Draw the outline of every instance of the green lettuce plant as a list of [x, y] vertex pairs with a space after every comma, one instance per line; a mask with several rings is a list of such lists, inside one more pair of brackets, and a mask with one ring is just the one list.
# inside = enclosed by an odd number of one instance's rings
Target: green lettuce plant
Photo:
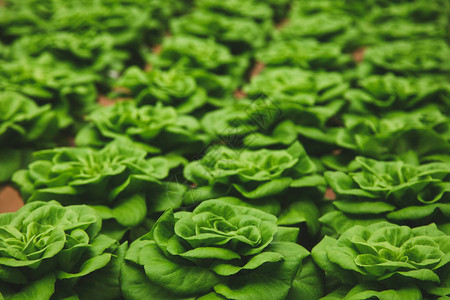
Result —
[[339, 13], [323, 12], [309, 15], [299, 15], [291, 14], [290, 18], [286, 25], [282, 27], [279, 31], [274, 33], [275, 39], [289, 40], [309, 38], [314, 38], [322, 42], [330, 42], [335, 43], [344, 48], [354, 47], [358, 46], [358, 39], [360, 36], [359, 28], [355, 26], [354, 22], [351, 16], [345, 14]]
[[169, 182], [163, 184], [160, 180], [168, 176], [169, 170], [172, 166], [169, 160], [162, 157], [146, 158], [147, 152], [118, 139], [100, 150], [94, 150], [90, 148], [56, 148], [49, 150], [43, 150], [35, 153], [36, 160], [29, 165], [28, 169], [17, 171], [13, 177], [13, 181], [20, 189], [21, 194], [27, 202], [57, 200], [64, 205], [87, 204], [97, 210], [105, 220], [114, 220], [125, 228], [135, 226], [142, 222], [149, 212], [162, 211], [169, 207], [178, 207], [181, 203], [181, 197], [176, 204], [177, 198], [167, 195], [167, 190], [173, 187]]
[[353, 110], [361, 110], [369, 112], [399, 109], [404, 110], [414, 108], [424, 103], [428, 103], [432, 102], [446, 105], [450, 104], [450, 84], [442, 77], [427, 76], [419, 77], [409, 77], [397, 76], [393, 73], [389, 73], [384, 75], [373, 75], [359, 80], [358, 83], [359, 88], [350, 90], [345, 93], [345, 97], [351, 104]]
[[8, 59], [4, 58], [0, 60], [0, 91], [12, 91], [23, 94], [28, 97], [32, 98], [38, 105], [45, 105], [50, 104], [53, 111], [57, 114], [59, 126], [65, 128], [72, 124], [75, 120], [79, 120], [83, 114], [89, 113], [95, 106], [95, 102], [97, 99], [97, 89], [95, 85], [99, 82], [100, 77], [90, 70], [73, 66], [70, 64], [56, 59], [47, 53], [34, 57], [22, 56]]
[[[242, 142], [243, 137], [249, 134], [273, 125], [273, 121], [272, 118], [265, 118], [263, 123], [258, 120], [255, 116], [263, 109], [248, 99], [241, 99], [228, 106], [206, 113], [200, 121], [203, 128], [212, 138], [218, 142], [236, 144], [238, 144], [233, 146], [239, 146], [238, 143]], [[266, 110], [265, 116], [269, 117]], [[273, 111], [274, 114], [278, 112]]]
[[392, 159], [401, 158], [405, 160], [409, 160], [413, 163], [424, 161], [434, 160], [432, 156], [448, 154], [450, 150], [450, 119], [443, 114], [437, 106], [428, 106], [410, 112], [394, 111], [383, 114], [381, 118], [377, 118], [373, 116], [350, 114], [345, 114], [343, 117], [344, 128], [339, 130], [336, 136], [336, 143], [340, 146], [349, 149], [351, 149], [360, 154], [380, 159]]
[[317, 40], [309, 39], [303, 40], [287, 40], [289, 41], [280, 40], [274, 41], [265, 48], [257, 52], [256, 58], [263, 63], [269, 66], [281, 66], [286, 65], [315, 70], [338, 70], [351, 65], [351, 59], [349, 55], [343, 53], [341, 48], [339, 45], [332, 43], [319, 43]]
[[310, 254], [307, 250], [295, 243], [298, 233], [298, 229], [278, 227], [276, 217], [256, 209], [228, 204], [218, 200], [209, 200], [202, 203], [191, 212], [174, 212], [170, 209], [162, 215], [150, 232], [131, 244], [121, 276], [123, 294], [126, 299], [246, 299], [266, 298], [269, 294], [272, 299], [287, 299], [290, 292], [295, 294], [295, 289], [302, 286], [293, 284], [294, 279], [301, 268], [303, 259]]
[[273, 104], [270, 100], [262, 99], [255, 101], [244, 99], [240, 99], [238, 103], [206, 113], [202, 119], [201, 123], [206, 132], [210, 135], [213, 141], [235, 147], [259, 148], [272, 145], [285, 146], [292, 144], [297, 139], [298, 133], [296, 127], [290, 120], [286, 120], [281, 117], [285, 114], [279, 107]]
[[328, 126], [329, 121], [340, 113], [346, 104], [342, 98], [349, 85], [339, 73], [316, 73], [285, 67], [265, 69], [260, 75], [253, 78], [243, 89], [249, 99], [241, 99], [234, 105], [205, 114], [201, 122], [206, 130], [214, 136], [224, 137], [228, 140], [242, 139], [245, 146], [255, 148], [276, 145], [288, 145], [295, 141], [299, 134], [309, 141], [305, 145], [312, 155], [324, 148], [323, 145], [315, 146], [324, 142], [335, 145], [334, 130]]
[[379, 24], [373, 24], [367, 23], [362, 26], [364, 41], [368, 44], [375, 44], [381, 41], [402, 40], [410, 40], [414, 39], [416, 40], [434, 38], [444, 38], [446, 33], [445, 31], [445, 27], [439, 25], [434, 22], [426, 23], [416, 23], [411, 21], [399, 20], [392, 20], [390, 21], [384, 21]]
[[[223, 82], [214, 78], [210, 78], [203, 80], [203, 74], [186, 72], [180, 68], [175, 68], [164, 71], [156, 69], [146, 72], [135, 66], [132, 66], [126, 70], [122, 76], [116, 81], [115, 86], [119, 91], [115, 94], [127, 96], [132, 96], [139, 105], [153, 105], [158, 102], [175, 107], [178, 113], [191, 113], [212, 102], [210, 99], [215, 98], [226, 97], [227, 82]], [[125, 91], [120, 91], [125, 88]]]
[[328, 183], [337, 195], [337, 199], [333, 203], [337, 210], [328, 213], [321, 218], [321, 222], [336, 232], [341, 233], [362, 219], [376, 221], [385, 218], [401, 223], [410, 222], [421, 224], [426, 223], [432, 220], [440, 225], [447, 223], [450, 212], [449, 200], [450, 192], [450, 165], [445, 162], [437, 162], [418, 165], [407, 164], [401, 161], [381, 161], [357, 156], [356, 161], [358, 165], [354, 172], [325, 172], [325, 177]]
[[366, 16], [368, 11], [374, 6], [374, 2], [359, 2], [341, 1], [327, 0], [315, 1], [301, 0], [293, 1], [291, 9], [289, 13], [289, 19], [294, 19], [300, 16], [309, 16], [322, 13], [328, 13], [337, 15], [341, 15], [345, 14], [353, 17], [357, 17]]
[[100, 147], [117, 138], [125, 139], [148, 152], [155, 153], [167, 152], [184, 153], [195, 153], [201, 150], [206, 144], [208, 138], [203, 134], [199, 123], [194, 117], [186, 115], [178, 114], [175, 108], [170, 106], [165, 107], [159, 102], [155, 106], [147, 105], [138, 107], [136, 103], [132, 101], [126, 101], [117, 103], [108, 107], [102, 107], [92, 113], [86, 118], [90, 123], [78, 132], [75, 141], [78, 146], [93, 146]]
[[311, 106], [337, 99], [343, 98], [344, 92], [348, 90], [349, 85], [339, 73], [329, 72], [314, 72], [301, 70], [297, 68], [284, 67], [266, 69], [260, 74], [252, 78], [249, 84], [244, 87], [244, 92], [251, 98], [257, 98], [263, 96], [269, 98], [282, 108], [287, 106], [291, 103], [306, 106]]
[[120, 247], [117, 241], [99, 233], [102, 225], [101, 219], [94, 209], [84, 205], [79, 205], [63, 207], [56, 201], [48, 202], [35, 202], [27, 204], [16, 212], [0, 214], [0, 266], [2, 271], [0, 278], [0, 299], [32, 299], [41, 300], [74, 298], [89, 299], [117, 299], [121, 297], [121, 292], [119, 280], [119, 272], [127, 246], [126, 242]]
[[[449, 270], [450, 237], [437, 229], [435, 224], [419, 227], [411, 228], [407, 226], [401, 226], [385, 222], [381, 222], [366, 227], [362, 226], [355, 226], [347, 230], [337, 239], [326, 236], [319, 244], [312, 249], [312, 257], [319, 267], [325, 271], [328, 284], [338, 280], [342, 285], [335, 291], [322, 299], [437, 299], [440, 295], [444, 299], [450, 293]], [[332, 284], [329, 284], [328, 289], [335, 289]]]
[[55, 113], [51, 111], [50, 105], [39, 107], [30, 99], [18, 93], [12, 92], [0, 92], [0, 161], [1, 165], [0, 172], [0, 182], [7, 181], [13, 173], [26, 163], [29, 159], [29, 152], [52, 144], [60, 129], [57, 118]]
[[124, 66], [125, 60], [129, 58], [127, 52], [114, 48], [114, 39], [110, 35], [94, 32], [90, 32], [82, 33], [78, 32], [58, 31], [60, 32], [38, 33], [31, 35], [26, 35], [20, 38], [11, 45], [11, 50], [16, 57], [21, 56], [26, 56], [35, 57], [45, 53], [49, 53], [61, 60], [73, 65], [92, 69], [96, 72], [101, 73], [106, 79], [109, 71], [120, 71]]
[[[267, 2], [270, 2], [270, 0], [266, 1], [242, 0], [232, 0], [228, 1], [212, 0], [195, 0], [196, 4], [199, 8], [229, 16], [244, 17], [253, 19], [264, 26], [267, 26], [267, 23], [271, 24], [273, 16], [273, 11]], [[285, 2], [285, 0], [279, 1], [277, 2], [281, 3]]]
[[184, 203], [189, 204], [197, 203], [209, 199], [224, 196], [233, 196], [244, 201], [238, 201], [234, 199], [226, 199], [232, 203], [237, 203], [251, 207], [255, 207], [280, 216], [279, 223], [285, 225], [297, 224], [306, 222], [310, 233], [316, 234], [318, 226], [318, 210], [314, 200], [321, 194], [325, 183], [323, 177], [317, 174], [315, 165], [299, 142], [295, 142], [289, 148], [281, 150], [274, 150], [262, 149], [258, 150], [242, 149], [234, 149], [224, 146], [212, 147], [200, 160], [189, 163], [184, 169], [184, 175], [187, 180], [195, 184], [184, 195]]
[[444, 40], [438, 39], [428, 39], [430, 40], [408, 41], [398, 41], [391, 43], [380, 44], [368, 48], [364, 55], [364, 64], [361, 64], [361, 76], [363, 77], [369, 74], [375, 74], [389, 72], [394, 72], [400, 74], [410, 75], [421, 74], [443, 74], [450, 70], [450, 63], [448, 59], [450, 52], [450, 48]]
[[177, 0], [148, 2], [144, 0], [134, 1], [116, 1], [112, 0], [90, 1], [73, 1], [51, 0], [43, 4], [39, 1], [31, 0], [25, 2], [12, 0], [4, 7], [0, 8], [0, 36], [2, 40], [13, 41], [14, 50], [31, 55], [37, 55], [45, 51], [53, 53], [64, 61], [70, 62], [77, 66], [84, 65], [103, 73], [105, 79], [108, 71], [120, 71], [128, 61], [141, 62], [142, 58], [140, 51], [142, 44], [152, 44], [158, 41], [168, 26], [167, 21], [169, 17], [186, 9], [184, 1]]
[[366, 43], [379, 43], [386, 40], [408, 40], [428, 38], [444, 38], [446, 34], [446, 28], [448, 25], [448, 18], [445, 11], [448, 10], [448, 5], [443, 1], [435, 1], [431, 2], [423, 1], [412, 1], [414, 2], [394, 3], [390, 3], [384, 6], [374, 6], [365, 19], [360, 21], [362, 29], [364, 33], [362, 37]]
[[[261, 93], [261, 97], [254, 99], [240, 99], [229, 106], [206, 113], [202, 119], [201, 123], [206, 132], [218, 143], [224, 143], [234, 147], [238, 147], [243, 146], [256, 148], [271, 144], [275, 144], [290, 145], [296, 140], [297, 134], [290, 124], [283, 124], [289, 122], [282, 122], [284, 113], [278, 105], [270, 99], [266, 99]], [[279, 121], [283, 123], [278, 126]], [[265, 136], [271, 134], [270, 136]]]
[[[89, 1], [72, 1], [52, 0], [44, 3], [34, 0], [22, 1], [8, 0], [8, 6], [0, 8], [2, 35], [6, 38], [19, 38], [24, 35], [31, 35], [41, 32], [62, 31], [83, 33], [88, 32], [107, 33], [113, 37], [115, 45], [124, 46], [130, 46], [142, 40], [142, 35], [151, 33], [155, 35], [160, 34], [167, 25], [167, 18], [180, 11], [184, 8], [183, 1], [174, 0], [164, 1], [154, 1], [150, 3], [144, 0], [132, 1], [124, 1], [104, 0], [95, 2]], [[85, 22], [80, 22], [81, 18]], [[146, 39], [143, 41], [151, 41]]]
[[348, 82], [340, 74], [332, 72], [313, 72], [284, 67], [265, 69], [260, 75], [253, 78], [249, 85], [243, 87], [249, 98], [256, 100], [249, 107], [255, 107], [256, 114], [251, 119], [258, 120], [258, 116], [262, 116], [268, 126], [258, 132], [250, 134], [246, 139], [246, 143], [250, 146], [268, 146], [276, 144], [290, 144], [300, 135], [309, 153], [315, 154], [331, 148], [323, 144], [335, 144], [335, 130], [329, 123], [344, 109], [346, 104], [343, 97], [349, 86]]
[[307, 174], [312, 175], [315, 171], [315, 166], [300, 143], [296, 142], [286, 149], [280, 150], [274, 150], [262, 149], [258, 150], [240, 149], [232, 149], [225, 146], [212, 147], [201, 160], [192, 162], [185, 167], [184, 172], [186, 178], [200, 186], [218, 184], [227, 187], [232, 186], [238, 193], [247, 198], [254, 199], [276, 195], [290, 187], [295, 187], [314, 186], [319, 183], [323, 182], [321, 177], [306, 177]]
[[168, 37], [163, 40], [161, 51], [160, 53], [153, 53], [147, 54], [147, 60], [149, 64], [156, 68], [167, 70], [175, 65], [184, 68], [188, 71], [202, 70], [206, 71], [214, 76], [219, 76], [225, 80], [229, 80], [231, 90], [237, 87], [240, 83], [245, 71], [249, 64], [249, 60], [245, 55], [237, 56], [233, 56], [228, 48], [215, 42], [212, 38], [206, 39], [202, 39], [197, 37], [181, 35]]
[[232, 53], [238, 54], [262, 47], [265, 43], [269, 32], [268, 28], [263, 28], [258, 24], [249, 18], [237, 17], [232, 17], [217, 13], [213, 13], [206, 11], [198, 10], [171, 21], [171, 32], [176, 35], [192, 35], [205, 38], [213, 37], [218, 42], [228, 47]]

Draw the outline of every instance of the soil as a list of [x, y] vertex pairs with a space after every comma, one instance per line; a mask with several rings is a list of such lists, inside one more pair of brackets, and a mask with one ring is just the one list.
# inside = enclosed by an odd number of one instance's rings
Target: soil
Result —
[[8, 186], [1, 187], [0, 190], [0, 213], [9, 212], [14, 212], [16, 211], [24, 205], [24, 203], [18, 191], [11, 186], [7, 185]]

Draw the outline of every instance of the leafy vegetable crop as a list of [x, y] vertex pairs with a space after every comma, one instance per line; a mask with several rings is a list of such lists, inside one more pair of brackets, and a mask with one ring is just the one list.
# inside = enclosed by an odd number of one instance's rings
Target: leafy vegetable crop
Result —
[[100, 216], [93, 209], [83, 205], [64, 207], [56, 201], [49, 202], [35, 202], [28, 204], [15, 213], [8, 213], [0, 215], [1, 241], [1, 261], [2, 275], [0, 281], [0, 296], [7, 299], [11, 298], [24, 299], [44, 299], [73, 297], [88, 298], [97, 296], [106, 299], [117, 299], [120, 295], [120, 286], [117, 273], [127, 245], [119, 246], [117, 241], [99, 233], [102, 224]]
[[0, 0], [0, 300], [16, 299], [145, 300], [357, 300], [450, 299], [450, 55], [449, 30], [450, 2], [443, 0], [381, 0], [359, 1], [335, 0]]
[[296, 229], [281, 228], [276, 225], [276, 217], [259, 210], [231, 205], [215, 200], [209, 200], [202, 203], [191, 212], [182, 212], [174, 213], [170, 210], [163, 214], [150, 232], [132, 244], [126, 255], [127, 265], [122, 269], [123, 290], [126, 299], [138, 299], [144, 296], [168, 299], [177, 299], [190, 296], [221, 297], [236, 299], [246, 299], [264, 297], [269, 293], [273, 299], [285, 299], [291, 288], [292, 283], [304, 259], [310, 253], [295, 242], [297, 234]]
[[434, 224], [426, 226], [413, 228], [386, 223], [379, 223], [366, 227], [356, 226], [344, 232], [337, 240], [326, 236], [312, 251], [312, 255], [319, 266], [326, 271], [327, 276], [339, 279], [345, 286], [339, 288], [326, 298], [332, 299], [336, 297], [361, 297], [367, 299], [372, 297], [385, 298], [420, 298], [427, 295], [442, 296], [448, 293], [448, 266], [449, 236], [438, 230]]

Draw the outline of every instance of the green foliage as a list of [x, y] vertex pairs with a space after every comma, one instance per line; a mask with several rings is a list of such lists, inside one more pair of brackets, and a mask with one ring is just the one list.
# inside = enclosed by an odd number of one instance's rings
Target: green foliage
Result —
[[207, 137], [202, 132], [199, 122], [194, 117], [186, 115], [178, 114], [174, 107], [168, 106], [163, 106], [162, 103], [158, 103], [154, 106], [146, 105], [139, 107], [132, 101], [119, 102], [109, 107], [101, 107], [88, 116], [87, 119], [92, 122], [80, 130], [76, 138], [77, 145], [84, 146], [93, 146], [102, 147], [110, 141], [118, 138], [125, 140], [146, 151], [152, 153], [170, 152], [187, 153], [194, 153], [202, 149], [207, 142]]
[[[132, 244], [126, 255], [126, 264], [122, 271], [122, 289], [126, 299], [184, 299], [192, 297], [198, 298], [202, 296], [218, 299], [242, 299], [263, 298], [270, 294], [271, 299], [285, 299], [289, 292], [294, 293], [298, 285], [292, 285], [297, 273], [301, 269], [302, 261], [310, 253], [295, 242], [298, 230], [278, 227], [274, 216], [256, 209], [232, 205], [216, 200], [209, 200], [202, 203], [191, 212], [174, 212], [170, 210], [164, 213], [150, 232]], [[293, 235], [282, 234], [287, 231], [293, 231]]]
[[450, 120], [437, 106], [430, 105], [409, 112], [395, 111], [384, 113], [378, 118], [372, 115], [344, 114], [343, 121], [345, 127], [337, 130], [336, 143], [342, 147], [354, 150], [358, 153], [380, 159], [401, 159], [413, 163], [429, 160], [433, 155], [446, 154], [450, 152]]
[[361, 28], [364, 33], [364, 40], [368, 43], [377, 43], [386, 40], [408, 40], [428, 38], [444, 38], [447, 32], [446, 28], [448, 25], [448, 13], [449, 5], [443, 1], [426, 1], [420, 0], [418, 1], [406, 2], [401, 4], [381, 6], [375, 6], [363, 21], [361, 19]]
[[7, 143], [11, 146], [23, 146], [49, 142], [55, 135], [58, 129], [58, 125], [55, 113], [51, 111], [49, 105], [39, 107], [30, 99], [20, 94], [12, 92], [0, 92], [0, 142], [2, 145]]
[[25, 95], [41, 106], [50, 104], [53, 110], [57, 114], [59, 126], [65, 128], [72, 124], [75, 120], [79, 120], [82, 115], [90, 111], [95, 107], [95, 103], [97, 96], [97, 91], [95, 85], [100, 79], [95, 73], [85, 68], [81, 69], [65, 62], [59, 61], [49, 54], [44, 54], [34, 58], [23, 56], [18, 59], [2, 59], [0, 65], [0, 91], [13, 91]]
[[[228, 1], [212, 0], [196, 0], [195, 3], [199, 8], [206, 10], [223, 14], [227, 16], [235, 16], [242, 17], [251, 18], [260, 23], [265, 23], [273, 17], [273, 12], [266, 2], [271, 2], [271, 0], [258, 1], [250, 0], [232, 0]], [[287, 1], [283, 0], [284, 1], [276, 1], [282, 3]]]
[[201, 70], [206, 71], [213, 76], [217, 76], [226, 80], [230, 80], [230, 84], [229, 88], [233, 88], [237, 87], [249, 63], [248, 59], [245, 55], [237, 56], [233, 56], [228, 48], [215, 42], [212, 38], [204, 39], [196, 37], [184, 35], [178, 35], [164, 39], [162, 45], [162, 49], [160, 53], [151, 53], [147, 54], [147, 60], [154, 68], [168, 69], [174, 66], [182, 67], [190, 71]]
[[29, 56], [34, 56], [44, 52], [49, 52], [61, 59], [69, 61], [74, 65], [88, 67], [98, 72], [106, 72], [110, 70], [120, 71], [128, 59], [137, 59], [133, 56], [139, 53], [135, 47], [142, 43], [155, 43], [167, 26], [167, 18], [172, 15], [184, 9], [182, 2], [174, 0], [168, 1], [118, 1], [114, 0], [92, 1], [70, 1], [52, 0], [45, 3], [34, 0], [21, 1], [9, 0], [7, 8], [0, 8], [0, 38], [13, 42], [12, 47], [14, 52]]
[[352, 102], [356, 110], [360, 106], [370, 112], [374, 110], [381, 111], [396, 109], [404, 110], [413, 108], [425, 103], [434, 103], [448, 105], [450, 100], [450, 84], [442, 77], [409, 77], [397, 76], [391, 73], [384, 75], [373, 75], [358, 81], [359, 89], [352, 89], [345, 94], [345, 98]]
[[0, 172], [0, 182], [7, 181], [15, 171], [25, 164], [28, 159], [29, 152], [35, 149], [51, 145], [52, 139], [57, 135], [59, 130], [58, 121], [55, 113], [51, 111], [49, 105], [39, 107], [30, 99], [20, 94], [13, 92], [0, 92], [0, 161], [1, 165]]
[[18, 188], [26, 205], [17, 212], [0, 214], [0, 299], [71, 299], [298, 300], [357, 300], [449, 299], [450, 295], [450, 103], [448, 30], [450, 6], [446, 0], [100, 0], [0, 0], [0, 212], [12, 188]]
[[325, 72], [318, 72], [304, 71], [298, 68], [281, 67], [277, 68], [270, 68], [263, 71], [260, 75], [252, 78], [251, 83], [244, 88], [249, 97], [257, 97], [261, 95], [268, 97], [278, 105], [284, 107], [290, 104], [296, 104], [304, 106], [312, 106], [343, 97], [343, 93], [348, 89], [349, 85], [339, 73]]
[[448, 223], [450, 187], [449, 183], [450, 167], [448, 163], [442, 162], [437, 162], [419, 165], [408, 164], [401, 161], [385, 162], [361, 157], [357, 157], [358, 168], [354, 172], [346, 173], [341, 171], [335, 172], [325, 172], [325, 177], [331, 187], [339, 198], [332, 204], [342, 213], [330, 212], [322, 217], [321, 221], [336, 232], [341, 233], [351, 226], [359, 223], [361, 219], [365, 219], [365, 224], [378, 221], [384, 217], [402, 223], [408, 222], [428, 223], [431, 217], [435, 223]]
[[[160, 102], [168, 106], [172, 106], [176, 108], [177, 112], [184, 113], [189, 113], [205, 105], [208, 100], [207, 94], [205, 88], [199, 85], [200, 84], [195, 77], [180, 69], [171, 69], [167, 71], [157, 70], [153, 70], [146, 72], [134, 66], [127, 69], [124, 73], [118, 80], [115, 85], [119, 88], [127, 88], [125, 95], [129, 96], [130, 93], [135, 98], [134, 100], [140, 105], [153, 105]], [[214, 89], [210, 92], [214, 93]]]
[[319, 176], [311, 176], [316, 172], [316, 167], [303, 148], [300, 143], [296, 142], [285, 150], [270, 150], [266, 149], [256, 150], [247, 150], [231, 149], [225, 146], [211, 148], [201, 160], [192, 162], [185, 167], [184, 172], [186, 178], [200, 186], [217, 184], [218, 186], [233, 187], [240, 195], [250, 199], [255, 199], [277, 195], [284, 191], [290, 187], [313, 187], [317, 185], [324, 184], [323, 178]]
[[335, 43], [344, 48], [354, 48], [359, 45], [357, 39], [360, 34], [360, 30], [355, 26], [354, 21], [349, 15], [337, 12], [322, 12], [317, 14], [295, 16], [284, 26], [280, 30], [274, 34], [274, 39], [291, 40], [298, 40], [308, 38], [314, 38], [322, 42], [330, 42]]
[[181, 35], [186, 34], [201, 37], [212, 37], [218, 42], [226, 46], [234, 53], [241, 53], [262, 47], [265, 43], [270, 27], [264, 28], [253, 20], [249, 18], [225, 16], [226, 15], [198, 10], [194, 12], [173, 20], [171, 23], [171, 31], [176, 35]]
[[120, 265], [127, 246], [124, 244], [120, 247], [117, 241], [99, 233], [102, 224], [101, 219], [95, 210], [84, 205], [63, 207], [57, 201], [29, 203], [14, 213], [5, 213], [0, 215], [1, 256], [0, 261], [1, 274], [0, 279], [0, 297], [7, 299], [48, 299], [72, 297], [87, 299], [95, 299], [95, 295], [90, 292], [98, 288], [102, 288], [102, 299], [116, 299], [121, 296], [120, 284], [118, 278]]
[[343, 53], [341, 48], [339, 45], [332, 43], [319, 43], [318, 41], [311, 39], [306, 39], [302, 40], [293, 40], [283, 41], [285, 40], [273, 41], [267, 48], [259, 50], [255, 58], [270, 66], [281, 66], [285, 65], [298, 67], [306, 69], [319, 70], [338, 70], [350, 65], [351, 65], [351, 61], [350, 56]]
[[436, 39], [427, 39], [429, 40], [409, 41], [397, 41], [392, 43], [380, 44], [374, 46], [367, 49], [364, 59], [370, 73], [393, 72], [400, 74], [413, 75], [422, 73], [429, 74], [444, 74], [450, 70], [450, 64], [448, 57], [450, 54], [450, 49], [448, 45], [444, 40]]
[[[368, 299], [374, 296], [380, 299], [418, 299], [424, 297], [435, 297], [448, 294], [449, 287], [445, 279], [448, 273], [450, 237], [437, 229], [435, 223], [427, 226], [412, 228], [405, 226], [400, 226], [385, 222], [380, 222], [367, 227], [359, 226], [354, 226], [343, 233], [337, 240], [326, 236], [311, 252], [315, 262], [326, 272], [327, 277], [337, 279], [346, 285], [335, 292], [342, 299], [349, 299], [357, 294], [359, 299]], [[329, 299], [333, 299], [330, 294]]]
[[[14, 174], [13, 180], [19, 187], [22, 194], [27, 201], [41, 200], [46, 201], [56, 199], [65, 205], [85, 203], [99, 211], [103, 219], [113, 219], [123, 226], [128, 227], [137, 225], [143, 221], [147, 214], [147, 200], [150, 206], [157, 206], [151, 201], [170, 201], [169, 197], [146, 197], [146, 194], [155, 193], [161, 184], [160, 180], [168, 176], [171, 166], [170, 161], [162, 157], [146, 158], [147, 153], [123, 141], [119, 140], [111, 143], [101, 150], [95, 150], [88, 148], [56, 148], [52, 150], [45, 150], [35, 153], [36, 161], [30, 164], [28, 170], [20, 170]], [[168, 208], [163, 206], [162, 210]]]

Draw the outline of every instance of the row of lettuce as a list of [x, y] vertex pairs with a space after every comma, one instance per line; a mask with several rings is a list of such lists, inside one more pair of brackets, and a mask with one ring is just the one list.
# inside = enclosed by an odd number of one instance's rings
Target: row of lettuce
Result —
[[[448, 25], [449, 8], [445, 1], [302, 1], [241, 0], [149, 1], [10, 1], [0, 8], [0, 182], [13, 182], [28, 204], [17, 212], [0, 215], [0, 297], [22, 299], [120, 299], [356, 299], [445, 299], [450, 296], [450, 103]], [[97, 105], [99, 96], [116, 102], [106, 107]], [[329, 187], [337, 198], [323, 197]]]

